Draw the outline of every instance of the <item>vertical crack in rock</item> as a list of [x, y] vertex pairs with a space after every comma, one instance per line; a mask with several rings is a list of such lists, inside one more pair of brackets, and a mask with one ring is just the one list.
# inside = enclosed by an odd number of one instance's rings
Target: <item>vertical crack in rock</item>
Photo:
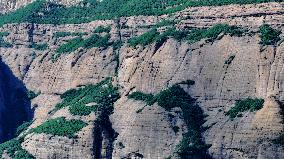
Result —
[[[169, 82], [172, 81], [172, 80], [175, 76], [178, 71], [179, 71], [182, 66], [182, 64], [183, 64], [185, 60], [187, 55], [187, 51], [183, 53], [185, 54], [182, 56], [182, 60], [180, 60], [180, 61], [172, 75], [169, 79], [169, 80], [166, 81], [167, 87], [169, 86]], [[180, 47], [176, 46], [176, 52], [179, 53], [180, 51], [179, 52], [179, 48]], [[177, 43], [176, 45], [178, 45]]]
[[93, 143], [94, 151], [94, 157], [97, 158], [101, 158], [102, 142], [103, 141], [102, 136], [102, 132], [101, 127], [100, 125], [96, 125], [96, 123], [93, 131], [94, 139]]
[[219, 97], [218, 104], [219, 102], [218, 106], [219, 104], [220, 106], [221, 100], [223, 100], [222, 95], [223, 91], [223, 87], [227, 72], [230, 65], [231, 64], [224, 64], [223, 68], [221, 72], [222, 72], [221, 75], [223, 76], [220, 76], [221, 80]]
[[[24, 82], [25, 79], [27, 74], [30, 69], [30, 68], [33, 63], [35, 59], [34, 57], [32, 59], [31, 57], [31, 61], [30, 59], [26, 64], [26, 66], [24, 66], [23, 73], [22, 72], [22, 77], [21, 77]], [[36, 56], [34, 51], [31, 55], [31, 56]]]
[[104, 111], [100, 113], [100, 114], [95, 122], [95, 126], [93, 134], [94, 134], [94, 154], [95, 158], [102, 158], [111, 159], [112, 157], [113, 147], [113, 143], [118, 135], [112, 127], [112, 124], [109, 118], [109, 115]]
[[34, 41], [33, 37], [34, 33], [35, 27], [34, 23], [32, 23], [27, 26], [28, 28], [27, 32], [28, 36], [28, 42], [33, 43]]

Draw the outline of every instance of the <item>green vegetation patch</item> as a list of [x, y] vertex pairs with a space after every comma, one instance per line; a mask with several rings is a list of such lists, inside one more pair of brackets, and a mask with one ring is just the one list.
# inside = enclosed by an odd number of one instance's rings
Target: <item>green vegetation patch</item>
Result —
[[202, 39], [209, 39], [210, 41], [214, 41], [221, 33], [226, 34], [232, 36], [236, 36], [240, 37], [241, 36], [247, 32], [247, 30], [240, 28], [236, 26], [230, 26], [226, 24], [218, 24], [210, 28], [206, 29], [195, 29], [191, 30], [191, 32], [184, 38], [190, 42], [194, 42], [199, 41]]
[[1, 144], [0, 145], [0, 151], [1, 157], [5, 151], [9, 156], [10, 157], [13, 159], [35, 159], [35, 157], [30, 154], [25, 150], [21, 147], [21, 144], [23, 141], [22, 137], [21, 139], [15, 139], [17, 138], [10, 140]]
[[110, 36], [108, 33], [106, 36], [102, 37], [96, 34], [93, 34], [91, 37], [83, 41], [83, 47], [89, 49], [95, 47], [101, 47], [105, 48], [109, 46], [111, 44], [108, 42], [110, 38]]
[[40, 92], [36, 93], [30, 90], [29, 91], [28, 89], [27, 94], [28, 99], [32, 100], [33, 99], [40, 95], [41, 93]]
[[269, 25], [265, 24], [261, 26], [259, 30], [260, 34], [261, 42], [259, 42], [263, 45], [276, 45], [277, 43], [280, 39], [279, 35], [281, 34], [281, 31], [279, 31], [270, 27]]
[[103, 32], [107, 33], [110, 33], [111, 29], [111, 27], [109, 26], [103, 27], [105, 26], [99, 26], [96, 28], [95, 29], [93, 32], [96, 33], [105, 33]]
[[95, 47], [103, 47], [105, 48], [111, 45], [112, 44], [108, 42], [110, 37], [110, 35], [108, 34], [102, 37], [102, 36], [95, 34], [92, 35], [92, 36], [84, 40], [82, 37], [77, 37], [68, 41], [67, 43], [60, 46], [55, 50], [56, 54], [54, 55], [54, 59], [56, 59], [62, 54], [64, 54], [72, 52], [76, 50], [81, 47], [89, 49]]
[[48, 49], [48, 44], [46, 43], [39, 44], [33, 43], [28, 46], [30, 48], [35, 48], [33, 49], [43, 51], [47, 49]]
[[248, 4], [255, 3], [272, 2], [276, 1], [279, 2], [283, 2], [283, 0], [197, 0], [130, 0], [105, 0], [101, 1], [95, 0], [86, 0], [82, 1], [79, 5], [69, 7], [42, 0], [38, 0], [21, 8], [13, 12], [0, 16], [0, 26], [5, 24], [12, 23], [17, 23], [28, 22], [33, 23], [56, 24], [76, 24], [89, 22], [94, 20], [103, 19], [114, 19], [119, 17], [123, 17], [139, 15], [159, 15], [173, 13], [185, 9], [186, 7], [209, 6], [216, 6], [232, 4]]
[[74, 51], [79, 48], [83, 46], [83, 41], [84, 41], [81, 37], [77, 37], [77, 38], [72, 39], [67, 42], [67, 43], [60, 46], [56, 49], [56, 53], [60, 54], [64, 53], [68, 53]]
[[38, 133], [38, 134], [43, 133], [48, 134], [61, 136], [65, 136], [70, 138], [74, 138], [78, 136], [74, 135], [87, 125], [86, 123], [80, 120], [74, 120], [76, 119], [68, 120], [67, 120], [63, 117], [58, 117], [60, 118], [52, 119], [51, 119], [47, 121], [41, 125], [31, 130], [31, 132]]
[[169, 111], [173, 108], [176, 107], [181, 107], [182, 109], [188, 107], [192, 106], [193, 107], [192, 105], [195, 100], [188, 95], [180, 86], [176, 85], [173, 86], [163, 91], [162, 91], [158, 94], [155, 97], [158, 104], [159, 105]]
[[232, 119], [238, 116], [240, 116], [239, 114], [246, 111], [250, 110], [251, 111], [256, 111], [262, 108], [264, 103], [264, 99], [260, 99], [256, 98], [255, 99], [249, 98], [245, 98], [247, 99], [240, 100], [236, 102], [234, 107], [232, 107], [228, 112], [227, 111], [225, 115], [227, 115]]
[[70, 36], [80, 36], [87, 35], [87, 33], [83, 32], [58, 32], [54, 33], [54, 38], [58, 39], [58, 38]]
[[0, 22], [0, 26], [5, 25], [3, 24], [14, 23], [30, 22], [34, 22], [35, 20], [35, 16], [36, 18], [38, 14], [44, 7], [45, 0], [38, 0], [30, 4], [26, 5], [26, 6], [16, 10], [16, 11], [5, 14], [0, 16], [1, 21]]
[[184, 159], [189, 158], [187, 157], [192, 156], [195, 154], [199, 154], [203, 156], [203, 158], [207, 158], [206, 155], [207, 157], [206, 150], [212, 145], [208, 145], [203, 142], [202, 139], [201, 133], [197, 131], [191, 130], [187, 130], [189, 131], [185, 134], [183, 134], [183, 137], [181, 141], [177, 146], [176, 149], [179, 156]]
[[139, 45], [139, 44], [143, 46], [149, 45], [150, 44], [158, 40], [156, 39], [158, 38], [160, 33], [155, 29], [151, 29], [151, 30], [137, 37], [134, 37], [132, 38], [128, 41], [129, 45], [133, 47]]
[[120, 40], [116, 41], [115, 40], [112, 44], [113, 49], [116, 50], [120, 49], [123, 44], [124, 43]]
[[[156, 102], [162, 107], [169, 111], [173, 108], [178, 107], [182, 109], [183, 114], [183, 118], [186, 124], [188, 129], [187, 133], [183, 135], [182, 141], [178, 144], [176, 148], [176, 152], [181, 158], [185, 158], [192, 155], [196, 154], [200, 154], [204, 156], [206, 155], [206, 151], [210, 146], [205, 144], [202, 139], [201, 132], [202, 134], [202, 125], [204, 122], [204, 117], [202, 109], [197, 105], [195, 104], [195, 100], [189, 95], [177, 84], [155, 95], [142, 93], [143, 92], [135, 92], [129, 95], [128, 98], [145, 101], [147, 104], [152, 105]], [[175, 127], [174, 131], [177, 132], [177, 128]], [[189, 83], [192, 84], [192, 82]]]
[[120, 97], [118, 92], [118, 88], [113, 86], [111, 83], [111, 79], [107, 77], [107, 79], [95, 85], [89, 85], [76, 89], [72, 89], [67, 91], [60, 96], [63, 101], [55, 106], [55, 108], [52, 112], [56, 111], [65, 107], [69, 106], [69, 110], [71, 114], [76, 115], [85, 116], [90, 114], [91, 112], [100, 110], [102, 106], [103, 107], [112, 107], [114, 102]]
[[143, 101], [148, 105], [153, 105], [156, 101], [156, 100], [153, 94], [148, 94], [141, 92], [135, 92], [131, 93], [128, 97], [130, 99], [139, 100]]
[[222, 33], [227, 34], [231, 36], [241, 36], [248, 31], [245, 31], [247, 30], [234, 26], [230, 26], [226, 24], [218, 24], [208, 29], [202, 29], [182, 30], [177, 30], [174, 28], [170, 28], [164, 32], [163, 33], [159, 33], [156, 29], [152, 29], [149, 31], [137, 37], [133, 37], [128, 41], [129, 45], [133, 47], [139, 45], [145, 46], [153, 43], [156, 42], [156, 46], [161, 46], [169, 36], [179, 41], [183, 40], [187, 41], [191, 43], [199, 41], [202, 39], [207, 39], [211, 41], [213, 41]]
[[7, 32], [0, 32], [0, 37], [4, 37], [9, 35], [11, 33]]

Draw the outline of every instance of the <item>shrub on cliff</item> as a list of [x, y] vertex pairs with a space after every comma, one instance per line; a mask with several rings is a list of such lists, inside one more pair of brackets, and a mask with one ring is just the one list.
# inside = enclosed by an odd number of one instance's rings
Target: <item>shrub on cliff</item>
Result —
[[110, 35], [108, 34], [102, 37], [96, 34], [93, 34], [91, 37], [83, 41], [83, 47], [89, 49], [95, 47], [101, 47], [105, 48], [109, 46], [111, 44], [108, 42], [110, 38]]
[[56, 59], [62, 54], [66, 53], [70, 53], [76, 50], [81, 47], [84, 48], [89, 49], [95, 47], [101, 47], [105, 48], [111, 45], [108, 41], [109, 41], [110, 37], [110, 35], [108, 34], [104, 36], [103, 37], [96, 34], [93, 34], [92, 36], [86, 39], [84, 39], [81, 37], [77, 37], [70, 40], [66, 43], [58, 47], [55, 52], [57, 53], [54, 55], [54, 59]]
[[134, 37], [132, 38], [128, 41], [129, 45], [133, 47], [139, 45], [139, 44], [143, 46], [145, 46], [152, 43], [156, 41], [157, 38], [160, 33], [155, 29], [153, 29], [137, 37]]
[[194, 155], [199, 156], [202, 158], [206, 158], [207, 155], [205, 150], [207, 150], [210, 146], [211, 145], [206, 145], [202, 140], [201, 132], [189, 129], [187, 133], [183, 134], [183, 137], [181, 141], [177, 146], [176, 149], [176, 153], [183, 159], [191, 158], [189, 157]]
[[259, 42], [263, 45], [275, 45], [280, 39], [279, 34], [280, 36], [281, 32], [277, 30], [270, 27], [269, 25], [265, 24], [261, 26], [259, 30], [260, 34], [261, 42]]
[[[76, 89], [72, 89], [67, 91], [61, 95], [62, 102], [57, 104], [52, 112], [56, 111], [65, 107], [69, 107], [70, 114], [84, 116], [88, 115], [92, 112], [96, 111], [100, 111], [102, 109], [109, 109], [109, 111], [112, 111], [113, 103], [120, 97], [118, 92], [118, 88], [113, 86], [109, 78], [107, 78], [107, 79], [95, 85], [89, 85]], [[87, 105], [90, 104], [91, 102], [91, 105]]]
[[87, 125], [86, 123], [80, 120], [76, 120], [74, 119], [70, 120], [66, 120], [64, 117], [60, 117], [58, 118], [48, 120], [41, 125], [31, 130], [31, 132], [38, 133], [38, 134], [43, 133], [49, 134], [53, 135], [64, 136], [71, 138], [77, 137], [74, 135]]
[[147, 105], [153, 105], [156, 101], [153, 94], [148, 94], [141, 92], [135, 92], [131, 93], [128, 97], [129, 99], [140, 100], [146, 102]]
[[30, 154], [25, 150], [21, 147], [21, 143], [23, 142], [23, 139], [19, 139], [15, 138], [1, 144], [0, 145], [0, 156], [2, 156], [5, 151], [9, 156], [10, 158], [15, 159], [35, 159], [35, 157]]
[[77, 37], [77, 38], [72, 39], [67, 42], [67, 43], [60, 46], [56, 49], [56, 52], [60, 54], [62, 53], [66, 53], [74, 51], [79, 48], [83, 46], [82, 40], [83, 41], [84, 41], [81, 37]]
[[28, 90], [27, 93], [27, 97], [31, 100], [35, 98], [41, 94], [41, 92], [36, 93], [30, 90]]
[[160, 46], [170, 37], [176, 40], [180, 41], [184, 40], [190, 42], [190, 43], [199, 41], [202, 39], [208, 39], [212, 41], [216, 39], [221, 33], [227, 34], [231, 36], [242, 36], [246, 31], [247, 30], [234, 26], [230, 26], [226, 24], [218, 24], [214, 26], [206, 29], [205, 28], [201, 29], [182, 30], [178, 30], [175, 28], [168, 28], [165, 32], [161, 33], [158, 32], [157, 29], [152, 29], [149, 31], [139, 36], [131, 38], [128, 42], [130, 46], [134, 47], [135, 46], [140, 45], [145, 46], [156, 42], [156, 47]]
[[99, 26], [96, 28], [95, 29], [93, 32], [96, 33], [105, 33], [103, 32], [108, 33], [111, 31], [111, 27], [109, 26], [103, 27], [105, 26]]
[[35, 48], [33, 49], [43, 51], [47, 49], [48, 49], [48, 44], [47, 43], [35, 44], [37, 43], [33, 43], [27, 46], [30, 48]]
[[232, 36], [241, 36], [244, 32], [244, 30], [235, 26], [230, 26], [226, 24], [218, 24], [208, 29], [204, 32], [202, 32], [202, 37], [205, 38], [209, 38], [214, 40], [215, 39], [222, 33], [228, 34]]
[[[202, 125], [204, 122], [204, 115], [202, 110], [199, 106], [195, 104], [195, 100], [189, 95], [177, 84], [169, 88], [160, 92], [156, 95], [148, 94], [140, 92], [135, 92], [129, 95], [128, 98], [136, 100], [141, 100], [147, 102], [145, 103], [151, 105], [156, 102], [162, 107], [169, 111], [173, 108], [177, 107], [181, 108], [184, 120], [187, 126], [188, 130], [187, 134], [183, 134], [183, 137], [181, 141], [177, 146], [175, 151], [181, 158], [185, 158], [189, 156], [193, 156], [197, 154], [201, 156], [206, 156], [206, 150], [211, 146], [205, 144], [202, 139]], [[184, 82], [190, 85], [194, 84], [192, 81], [190, 82]], [[141, 111], [143, 110], [138, 110]], [[175, 131], [177, 130], [172, 130]]]
[[252, 111], [256, 111], [262, 108], [264, 103], [264, 100], [262, 99], [254, 98], [256, 99], [249, 98], [245, 98], [247, 99], [240, 100], [235, 103], [235, 106], [230, 109], [225, 115], [227, 115], [232, 119], [238, 116], [240, 114], [238, 113], [244, 112], [249, 110]]

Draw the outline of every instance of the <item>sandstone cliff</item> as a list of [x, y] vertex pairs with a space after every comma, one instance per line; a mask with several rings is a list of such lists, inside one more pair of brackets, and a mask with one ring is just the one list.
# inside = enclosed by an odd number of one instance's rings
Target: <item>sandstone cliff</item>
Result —
[[[266, 23], [279, 30], [283, 30], [283, 3], [267, 3], [254, 5], [234, 5], [214, 7], [189, 8], [171, 16], [165, 15], [157, 17], [151, 16], [145, 16], [121, 18], [120, 23], [129, 27], [120, 29], [115, 21], [95, 21], [84, 24], [63, 25], [21, 24], [8, 24], [2, 27], [0, 31], [7, 31], [11, 34], [3, 38], [14, 46], [10, 48], [0, 48], [0, 55], [3, 61], [12, 71], [11, 76], [16, 76], [20, 86], [36, 92], [42, 92], [25, 109], [34, 109], [34, 121], [30, 128], [34, 128], [47, 120], [63, 116], [69, 119], [79, 119], [89, 124], [78, 133], [79, 138], [73, 139], [45, 134], [28, 134], [21, 146], [38, 159], [55, 158], [68, 158], [73, 159], [84, 158], [134, 158], [161, 159], [171, 156], [175, 158], [174, 153], [176, 145], [181, 141], [183, 133], [187, 132], [185, 124], [180, 114], [181, 110], [177, 108], [168, 111], [158, 105], [146, 106], [146, 102], [127, 99], [128, 94], [135, 91], [155, 94], [177, 83], [187, 80], [192, 80], [196, 83], [190, 87], [186, 86], [182, 87], [188, 94], [197, 99], [197, 103], [207, 115], [205, 124], [208, 128], [202, 135], [206, 143], [212, 145], [208, 150], [212, 158], [240, 158], [279, 159], [284, 158], [284, 147], [271, 142], [284, 132], [283, 122], [284, 82], [283, 66], [284, 62], [284, 44], [280, 42], [275, 46], [262, 46], [257, 31], [260, 25]], [[99, 26], [111, 26], [111, 41], [119, 40], [121, 34], [121, 40], [126, 40], [134, 36], [140, 35], [148, 30], [144, 25], [152, 25], [166, 18], [181, 19], [176, 28], [197, 27], [210, 27], [217, 23], [226, 23], [243, 27], [249, 29], [251, 33], [240, 37], [234, 37], [227, 35], [221, 35], [213, 42], [202, 40], [192, 44], [170, 38], [158, 48], [153, 44], [146, 46], [131, 47], [126, 43], [119, 49], [115, 51], [112, 47], [104, 48], [79, 49], [69, 54], [63, 54], [55, 61], [51, 60], [56, 49], [72, 37], [55, 38], [54, 33], [63, 31], [91, 33], [93, 29]], [[92, 113], [87, 116], [73, 116], [66, 107], [53, 114], [49, 113], [57, 103], [61, 102], [60, 95], [69, 89], [88, 84], [95, 84], [107, 78], [113, 76], [113, 84], [118, 86], [121, 97], [114, 104], [114, 110], [110, 118], [114, 130], [118, 135], [114, 141], [110, 140], [108, 131], [97, 131], [95, 122], [99, 114]], [[224, 114], [234, 105], [236, 100], [243, 99], [248, 97], [256, 97], [266, 99], [263, 108], [256, 112], [245, 112], [242, 116], [232, 120]], [[6, 113], [5, 101], [8, 99], [5, 86], [7, 76], [0, 67], [0, 99], [1, 112]], [[35, 43], [48, 43], [48, 49], [42, 51], [27, 47], [31, 41]], [[233, 54], [234, 58], [229, 65], [224, 62]], [[177, 126], [180, 131], [176, 132], [172, 129], [173, 125]], [[141, 108], [145, 108], [141, 112], [137, 113]], [[15, 91], [16, 85], [11, 91]]]

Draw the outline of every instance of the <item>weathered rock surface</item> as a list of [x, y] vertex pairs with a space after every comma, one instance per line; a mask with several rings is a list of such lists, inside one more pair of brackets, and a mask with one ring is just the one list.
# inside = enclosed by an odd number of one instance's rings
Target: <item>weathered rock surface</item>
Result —
[[[119, 86], [122, 97], [115, 104], [115, 109], [111, 117], [113, 127], [119, 135], [113, 145], [113, 152], [109, 155], [107, 135], [102, 135], [102, 156], [111, 156], [115, 158], [142, 156], [148, 159], [165, 158], [173, 154], [175, 147], [180, 141], [182, 137], [182, 133], [186, 131], [185, 125], [179, 115], [179, 109], [168, 112], [157, 105], [147, 106], [139, 113], [135, 112], [145, 106], [144, 102], [131, 100], [126, 97], [130, 92], [137, 91], [154, 94], [178, 82], [190, 79], [195, 81], [195, 85], [184, 88], [189, 94], [197, 99], [198, 103], [207, 115], [205, 126], [210, 126], [203, 134], [205, 142], [212, 145], [209, 151], [213, 158], [240, 158], [279, 159], [284, 158], [283, 147], [273, 144], [271, 141], [284, 131], [282, 110], [284, 101], [283, 86], [284, 77], [283, 70], [284, 59], [283, 43], [274, 47], [270, 46], [263, 48], [259, 43], [259, 36], [255, 33], [241, 37], [224, 36], [212, 43], [204, 40], [193, 44], [168, 39], [158, 50], [154, 45], [143, 47], [131, 48], [125, 43], [119, 51], [119, 61], [116, 60], [116, 55], [111, 47], [105, 49], [99, 48], [85, 49], [81, 48], [70, 54], [62, 55], [55, 63], [51, 59], [56, 48], [72, 37], [66, 37], [58, 39], [53, 38], [53, 34], [60, 31], [81, 32], [89, 33], [96, 27], [100, 25], [112, 25], [111, 40], [118, 40], [118, 31], [113, 21], [95, 21], [87, 24], [61, 25], [57, 26], [49, 25], [14, 24], [5, 25], [0, 31], [8, 31], [12, 34], [4, 39], [13, 44], [13, 48], [0, 48], [0, 55], [5, 63], [9, 66], [15, 76], [22, 81], [28, 89], [42, 93], [31, 102], [35, 109], [34, 115], [35, 121], [30, 127], [34, 127], [49, 119], [61, 116], [69, 118], [79, 118], [91, 124], [96, 118], [94, 114], [84, 117], [71, 116], [66, 109], [61, 110], [55, 114], [48, 114], [60, 100], [59, 94], [77, 86], [98, 82], [107, 77], [115, 77], [114, 83]], [[207, 27], [219, 22], [224, 22], [245, 27], [255, 31], [261, 24], [267, 23], [282, 30], [283, 8], [281, 3], [270, 3], [268, 4], [246, 5], [232, 5], [220, 7], [200, 7], [187, 9], [176, 14], [176, 18], [185, 18], [176, 27]], [[94, 125], [90, 125], [78, 133], [79, 139], [70, 139], [57, 136], [53, 137], [43, 134], [32, 134], [27, 136], [25, 141], [22, 145], [25, 149], [38, 158], [94, 158], [95, 136]], [[245, 112], [242, 117], [231, 120], [223, 114], [232, 107], [236, 100], [243, 99], [248, 97], [257, 97], [265, 99], [264, 107], [257, 112]], [[144, 22], [149, 26], [168, 16], [154, 17], [139, 16], [139, 17], [122, 18], [120, 22], [125, 24], [131, 28], [121, 30], [123, 40], [142, 33], [148, 29], [137, 27]], [[45, 51], [37, 51], [26, 46], [31, 42], [30, 35], [32, 27], [32, 41], [38, 43], [46, 42], [50, 47]], [[232, 55], [236, 56], [230, 65], [224, 63]], [[172, 129], [172, 125], [177, 125], [181, 130], [176, 134]], [[167, 114], [172, 114], [176, 117], [170, 121]], [[0, 89], [0, 99], [3, 99], [3, 89]]]
[[195, 7], [186, 9], [176, 14], [178, 18], [182, 19], [181, 23], [181, 27], [198, 27], [211, 26], [215, 24], [222, 23], [226, 23], [231, 25], [244, 26], [249, 27], [254, 30], [257, 30], [259, 26], [265, 23], [273, 25], [277, 25], [281, 26], [283, 23], [283, 3], [265, 3], [261, 4], [237, 5], [231, 5], [215, 7]]
[[[181, 110], [177, 109], [170, 112], [165, 111], [165, 110], [157, 105], [147, 106], [143, 102], [139, 102], [125, 99], [126, 98], [121, 98], [115, 106], [115, 110], [112, 116], [112, 120], [114, 124], [113, 127], [119, 134], [114, 147], [113, 158], [122, 158], [128, 156], [132, 153], [137, 153], [141, 154], [146, 158], [165, 158], [173, 154], [176, 146], [182, 138], [182, 133], [184, 133], [186, 128], [183, 122], [180, 118], [180, 114], [175, 112], [181, 112]], [[173, 126], [178, 126], [180, 129], [180, 131], [176, 133], [172, 130]], [[169, 118], [169, 114], [175, 115], [174, 119]], [[145, 107], [141, 113], [137, 113], [138, 110]]]

